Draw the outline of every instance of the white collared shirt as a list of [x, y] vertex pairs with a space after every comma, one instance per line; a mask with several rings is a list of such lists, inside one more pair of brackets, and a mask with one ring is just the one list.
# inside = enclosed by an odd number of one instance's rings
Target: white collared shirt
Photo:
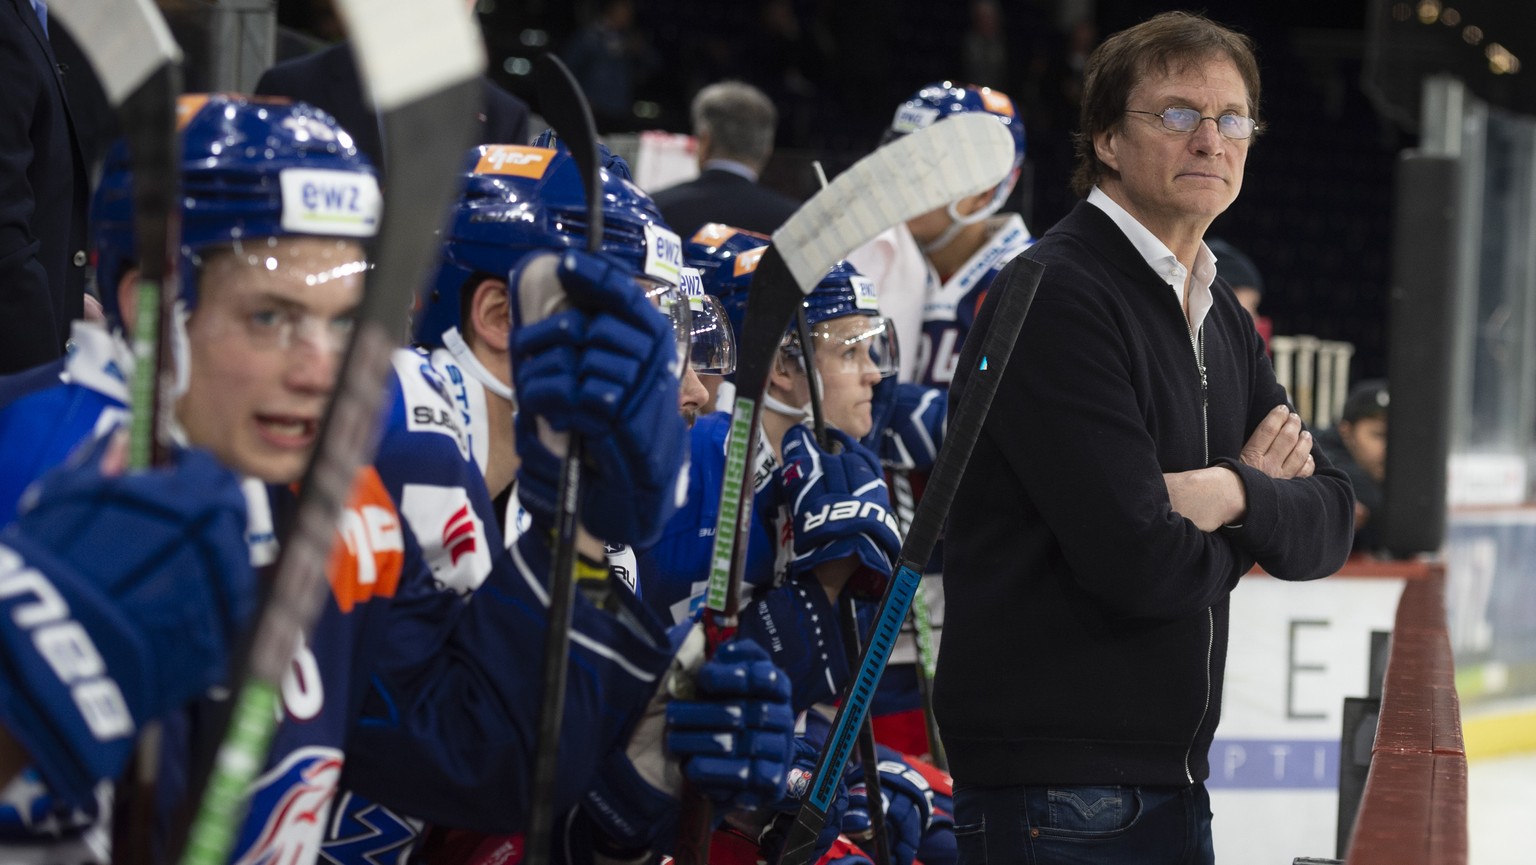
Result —
[[1132, 243], [1150, 267], [1156, 272], [1173, 288], [1182, 310], [1186, 281], [1190, 289], [1187, 321], [1192, 335], [1198, 331], [1213, 303], [1211, 289], [1216, 273], [1216, 259], [1202, 239], [1195, 259], [1194, 278], [1190, 279], [1189, 271], [1163, 242], [1098, 187], [1094, 185], [1086, 200], [1102, 210], [1120, 229]]

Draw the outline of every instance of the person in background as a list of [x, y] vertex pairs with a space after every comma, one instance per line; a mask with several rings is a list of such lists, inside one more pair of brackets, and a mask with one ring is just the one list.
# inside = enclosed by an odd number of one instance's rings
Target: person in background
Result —
[[[354, 55], [348, 42], [341, 42], [317, 52], [281, 62], [266, 70], [256, 84], [255, 93], [259, 95], [283, 96], [308, 103], [330, 114], [352, 137], [356, 146], [374, 166], [386, 166], [380, 121], [363, 93]], [[526, 143], [528, 138], [529, 108], [527, 104], [482, 75], [481, 84], [483, 102], [477, 114], [465, 120], [476, 124], [475, 142], [499, 142]], [[466, 10], [473, 15], [475, 0], [466, 0]]]
[[0, 4], [0, 116], [0, 374], [22, 371], [61, 357], [73, 322], [84, 315], [85, 251], [89, 180], [66, 95], [63, 67], [59, 65], [50, 40], [47, 7], [41, 0], [3, 0]]
[[1335, 426], [1319, 433], [1317, 442], [1331, 463], [1343, 470], [1352, 482], [1356, 499], [1354, 549], [1365, 553], [1379, 548], [1380, 538], [1379, 524], [1371, 519], [1382, 509], [1390, 397], [1386, 381], [1377, 379], [1358, 382], [1347, 396], [1341, 417]]
[[1273, 330], [1273, 324], [1270, 318], [1261, 314], [1259, 310], [1264, 288], [1262, 276], [1252, 259], [1226, 241], [1210, 237], [1206, 242], [1216, 260], [1217, 274], [1230, 285], [1240, 304], [1252, 317], [1255, 325], [1267, 347]]
[[700, 172], [696, 179], [656, 192], [654, 199], [666, 222], [684, 238], [692, 236], [703, 224], [717, 222], [764, 234], [771, 234], [799, 207], [799, 201], [759, 185], [758, 180], [772, 153], [778, 116], [775, 106], [761, 90], [739, 81], [725, 81], [706, 86], [696, 95], [690, 107]]

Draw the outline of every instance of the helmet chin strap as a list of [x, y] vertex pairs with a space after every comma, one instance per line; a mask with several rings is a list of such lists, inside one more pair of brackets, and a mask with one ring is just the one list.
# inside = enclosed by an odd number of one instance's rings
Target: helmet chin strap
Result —
[[488, 391], [508, 401], [516, 412], [517, 404], [515, 394], [512, 388], [499, 380], [484, 365], [467, 344], [456, 327], [448, 330], [442, 334], [443, 345], [457, 364]]
[[924, 254], [932, 254], [944, 248], [954, 240], [961, 230], [968, 226], [982, 221], [989, 217], [1000, 208], [1005, 197], [995, 196], [990, 202], [971, 214], [960, 214], [957, 209], [958, 202], [951, 202], [945, 210], [952, 221], [941, 234], [930, 242], [920, 245]]
[[[803, 405], [797, 407], [777, 398], [765, 390], [762, 397], [763, 408], [794, 419], [796, 423], [808, 422], [812, 419], [813, 411], [809, 400]], [[818, 369], [813, 371], [819, 391], [825, 393], [824, 382]], [[803, 357], [800, 362], [803, 366]]]

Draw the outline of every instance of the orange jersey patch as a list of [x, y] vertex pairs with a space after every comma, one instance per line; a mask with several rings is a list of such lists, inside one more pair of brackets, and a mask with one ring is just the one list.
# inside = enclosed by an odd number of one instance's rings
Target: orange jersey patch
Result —
[[341, 611], [345, 613], [375, 597], [392, 597], [397, 589], [404, 562], [404, 543], [401, 522], [393, 501], [374, 467], [366, 466], [358, 473], [351, 500], [340, 516], [337, 528], [338, 537], [332, 551], [329, 575], [333, 594]]

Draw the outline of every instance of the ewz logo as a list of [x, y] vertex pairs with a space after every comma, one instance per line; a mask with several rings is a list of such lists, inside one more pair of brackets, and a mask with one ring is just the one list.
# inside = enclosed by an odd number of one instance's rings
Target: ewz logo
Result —
[[356, 185], [351, 184], [341, 185], [321, 185], [312, 181], [304, 184], [301, 189], [301, 199], [305, 208], [314, 211], [339, 212], [354, 214], [362, 214], [360, 203], [361, 189]]

